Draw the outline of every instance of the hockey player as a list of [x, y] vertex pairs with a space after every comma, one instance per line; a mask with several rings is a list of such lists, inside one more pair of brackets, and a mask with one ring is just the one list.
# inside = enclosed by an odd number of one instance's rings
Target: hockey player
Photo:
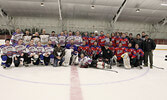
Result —
[[118, 47], [120, 42], [120, 38], [121, 40], [120, 35], [117, 31], [115, 38], [115, 43], [116, 47]]
[[25, 66], [28, 67], [29, 65], [29, 63], [30, 65], [32, 60], [33, 62], [33, 64], [36, 65], [38, 64], [36, 64], [38, 59], [39, 58], [37, 54], [36, 55], [37, 51], [36, 46], [34, 44], [34, 40], [31, 40], [29, 45], [26, 46], [26, 51], [28, 54], [27, 58], [26, 59], [28, 60], [25, 60]]
[[101, 30], [100, 35], [98, 38], [98, 43], [100, 47], [101, 45], [101, 47], [103, 51], [104, 47], [106, 40], [106, 35], [105, 37], [103, 30], [102, 32]]
[[95, 41], [93, 46], [91, 46], [90, 51], [89, 51], [91, 55], [92, 59], [93, 60], [97, 60], [100, 56], [101, 58], [101, 53], [102, 51], [100, 45], [99, 47], [96, 41]]
[[108, 33], [107, 32], [105, 40], [105, 44], [109, 44], [110, 42], [110, 34]]
[[44, 63], [44, 56], [43, 55], [45, 51], [45, 49], [43, 45], [42, 46], [40, 40], [37, 44], [36, 48], [37, 50], [37, 54], [39, 58], [38, 59], [36, 64], [38, 65], [39, 64], [43, 65]]
[[86, 41], [83, 41], [82, 45], [78, 47], [78, 49], [79, 55], [83, 53], [84, 55], [88, 56], [89, 54], [89, 47], [90, 46], [86, 45]]
[[32, 37], [31, 39], [33, 39], [35, 46], [40, 40], [41, 42], [40, 36], [39, 38], [39, 34], [40, 33], [36, 32], [35, 33]]
[[74, 37], [74, 44], [78, 47], [82, 44], [82, 40], [83, 41], [81, 36], [80, 35], [79, 31], [77, 31], [75, 36]]
[[18, 67], [20, 64], [22, 58], [24, 58], [23, 64], [25, 64], [27, 59], [28, 54], [26, 52], [26, 47], [23, 43], [23, 40], [21, 39], [19, 39], [18, 42], [19, 43], [14, 46], [15, 50], [16, 57], [15, 55], [14, 59], [14, 63], [15, 67]]
[[40, 36], [41, 42], [42, 45], [46, 45], [48, 42], [49, 38], [49, 34], [46, 34], [46, 30], [44, 29], [43, 28], [42, 33]]
[[134, 48], [132, 48], [132, 44], [130, 43], [129, 43], [127, 48], [126, 49], [126, 53], [127, 51], [130, 59], [130, 63], [133, 68], [135, 66], [136, 56], [136, 52]]
[[64, 32], [61, 32], [59, 36], [58, 37], [58, 42], [60, 43], [61, 47], [63, 47], [64, 49], [66, 41], [66, 35], [65, 37]]
[[73, 49], [73, 51], [71, 55], [72, 55], [70, 61], [70, 65], [73, 64], [78, 55], [78, 51], [77, 47], [74, 43], [74, 40], [71, 40], [71, 43], [66, 45], [66, 49]]
[[32, 37], [30, 33], [28, 32], [30, 31], [26, 31], [26, 33], [23, 37], [23, 41], [25, 45], [28, 45]]
[[87, 32], [85, 32], [83, 38], [82, 36], [83, 41], [87, 42], [86, 43], [87, 46], [89, 42], [89, 37]]
[[52, 31], [51, 36], [50, 34], [49, 40], [53, 42], [51, 43], [55, 46], [56, 46], [58, 42], [58, 38], [56, 36], [55, 31]]
[[115, 48], [115, 54], [117, 58], [118, 66], [121, 66], [123, 64], [123, 60], [121, 56], [123, 54], [126, 52], [124, 47], [122, 47], [122, 43], [119, 43], [119, 47]]
[[44, 47], [45, 51], [43, 55], [44, 57], [44, 63], [46, 66], [49, 65], [49, 62], [52, 66], [54, 63], [54, 58], [53, 51], [54, 49], [52, 45], [48, 42], [48, 44]]
[[114, 55], [115, 52], [115, 47], [113, 46], [113, 42], [111, 40], [109, 44], [109, 49], [111, 50]]
[[55, 60], [53, 66], [56, 67], [58, 66], [59, 63], [59, 66], [62, 66], [63, 61], [64, 63], [65, 57], [64, 59], [65, 53], [65, 49], [61, 47], [61, 45], [62, 44], [58, 43], [57, 47], [54, 48], [54, 50], [53, 54], [55, 58]]
[[81, 54], [80, 57], [79, 64], [80, 68], [88, 68], [92, 61], [89, 57], [84, 55], [85, 54]]
[[19, 30], [21, 29], [16, 29], [16, 30], [15, 34], [14, 32], [11, 38], [11, 41], [13, 45], [17, 44], [19, 39], [22, 39], [24, 34]]
[[5, 45], [1, 45], [1, 52], [2, 52], [1, 56], [2, 62], [1, 61], [1, 66], [3, 66], [3, 68], [10, 67], [12, 63], [12, 58], [14, 55], [14, 48], [10, 43], [10, 39], [6, 39], [5, 41]]
[[[142, 49], [138, 47], [140, 46], [137, 44], [135, 46], [136, 58], [135, 67], [142, 65], [142, 61], [144, 56], [144, 53]], [[141, 66], [140, 68], [142, 68]]]
[[128, 47], [128, 43], [129, 43], [128, 39], [126, 37], [125, 33], [123, 33], [121, 38], [120, 41], [121, 42], [123, 47]]
[[111, 33], [111, 38], [112, 46], [116, 47], [115, 38], [115, 33]]
[[75, 39], [74, 38], [74, 36], [73, 36], [71, 31], [70, 31], [66, 39], [66, 44], [70, 44], [71, 40]]
[[91, 33], [91, 35], [88, 40], [89, 40], [89, 43], [88, 43], [90, 47], [93, 46], [95, 41], [97, 41], [97, 39], [94, 35], [94, 33]]
[[95, 41], [93, 46], [91, 46], [89, 53], [90, 51], [90, 57], [91, 55], [92, 62], [90, 66], [93, 67], [97, 67], [97, 64], [98, 60], [102, 55], [101, 56], [102, 51], [100, 45], [99, 47], [96, 41]]

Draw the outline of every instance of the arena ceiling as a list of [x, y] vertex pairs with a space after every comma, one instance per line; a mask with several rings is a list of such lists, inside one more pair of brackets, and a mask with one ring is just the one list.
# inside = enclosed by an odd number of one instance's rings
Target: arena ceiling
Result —
[[[60, 0], [61, 8], [61, 14], [63, 19], [66, 18], [88, 18], [102, 20], [106, 20], [111, 21], [124, 1], [125, 0]], [[156, 23], [160, 21], [164, 18], [167, 17], [167, 6], [161, 6], [161, 3], [166, 1], [158, 0], [127, 0], [127, 3], [120, 14], [119, 18], [118, 16], [118, 21], [135, 21], [151, 23]], [[0, 6], [8, 15], [9, 16], [34, 16], [41, 17], [39, 16], [54, 17], [59, 17], [60, 15], [59, 6], [58, 0], [0, 0]], [[91, 5], [95, 5], [95, 9], [91, 9]], [[139, 8], [141, 12], [136, 12], [137, 8]], [[41, 6], [41, 2], [44, 2], [44, 7]]]

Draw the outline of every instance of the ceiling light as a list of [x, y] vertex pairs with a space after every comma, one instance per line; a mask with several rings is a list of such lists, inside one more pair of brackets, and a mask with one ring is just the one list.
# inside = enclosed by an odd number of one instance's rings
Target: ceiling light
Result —
[[96, 29], [95, 33], [99, 33], [98, 32]]
[[167, 3], [162, 3], [161, 6], [167, 6]]
[[44, 6], [44, 2], [41, 2], [41, 6], [43, 7]]
[[91, 9], [95, 9], [95, 5], [91, 5]]
[[139, 7], [136, 11], [136, 12], [140, 12], [140, 11]]

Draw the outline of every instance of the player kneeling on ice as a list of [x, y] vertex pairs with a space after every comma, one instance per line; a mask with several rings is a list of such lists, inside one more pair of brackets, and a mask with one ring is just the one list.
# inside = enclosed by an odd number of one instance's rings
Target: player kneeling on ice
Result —
[[1, 55], [2, 63], [1, 61], [1, 66], [3, 66], [3, 68], [10, 67], [12, 63], [12, 58], [14, 54], [14, 48], [10, 43], [10, 39], [6, 39], [5, 41], [5, 45], [1, 45], [2, 54]]
[[37, 43], [37, 47], [36, 45], [37, 53], [37, 54], [39, 57], [36, 64], [39, 65], [39, 64], [43, 65], [44, 63], [44, 56], [43, 55], [45, 51], [43, 44], [42, 46], [40, 41], [38, 42]]
[[136, 52], [134, 48], [132, 48], [132, 44], [130, 43], [129, 43], [127, 48], [126, 49], [126, 53], [127, 51], [130, 59], [130, 64], [133, 68], [135, 66], [136, 56]]
[[97, 41], [95, 41], [93, 47], [92, 45], [89, 51], [90, 55], [92, 59], [91, 67], [97, 67], [97, 64], [98, 60], [102, 55], [101, 56], [102, 51], [100, 45], [99, 47]]
[[43, 55], [44, 57], [44, 63], [46, 66], [49, 65], [49, 62], [52, 66], [54, 63], [54, 56], [53, 52], [54, 48], [51, 41], [48, 41], [48, 43], [44, 48], [45, 51]]
[[64, 63], [65, 57], [64, 59], [65, 54], [65, 50], [62, 46], [61, 48], [61, 44], [59, 43], [58, 42], [57, 47], [56, 46], [53, 52], [53, 56], [54, 54], [55, 60], [53, 66], [56, 67], [59, 65], [60, 66], [62, 66], [63, 61]]
[[144, 55], [144, 53], [142, 49], [140, 49], [138, 44], [136, 44], [135, 47], [136, 54], [136, 58], [135, 67], [138, 67], [139, 65], [140, 69], [142, 69], [141, 64], [142, 66], [142, 62]]
[[113, 62], [113, 58], [112, 60], [113, 57], [113, 54], [111, 50], [109, 49], [109, 45], [107, 44], [105, 44], [105, 48], [103, 49], [102, 56], [104, 64], [104, 68], [110, 68], [110, 70]]
[[126, 48], [122, 47], [122, 43], [119, 43], [119, 47], [115, 48], [115, 53], [117, 60], [117, 65], [118, 67], [123, 66], [123, 58], [120, 56], [125, 53], [125, 49]]
[[26, 46], [26, 51], [28, 54], [29, 55], [25, 56], [26, 57], [24, 58], [28, 60], [25, 60], [25, 64], [26, 67], [30, 66], [28, 65], [32, 63], [30, 62], [33, 61], [33, 64], [36, 65], [38, 64], [36, 64], [39, 57], [36, 53], [37, 53], [37, 50], [35, 45], [34, 44], [34, 40], [31, 40], [29, 45]]
[[92, 61], [89, 57], [84, 55], [85, 54], [81, 54], [80, 56], [79, 65], [81, 68], [88, 68]]
[[19, 43], [14, 46], [15, 50], [14, 64], [16, 68], [17, 67], [19, 66], [21, 61], [24, 59], [23, 64], [24, 66], [27, 60], [28, 54], [26, 52], [26, 47], [23, 43], [23, 40], [21, 39], [19, 39], [18, 42]]

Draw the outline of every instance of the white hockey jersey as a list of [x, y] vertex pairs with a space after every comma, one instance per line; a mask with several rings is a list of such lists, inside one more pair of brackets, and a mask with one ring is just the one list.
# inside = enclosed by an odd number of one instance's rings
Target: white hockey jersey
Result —
[[49, 40], [51, 40], [53, 45], [56, 45], [58, 42], [58, 38], [55, 36], [51, 36], [50, 35]]
[[33, 36], [24, 36], [23, 39], [24, 44], [28, 45], [29, 44], [32, 37]]
[[15, 49], [12, 45], [6, 46], [8, 45], [1, 45], [1, 49], [2, 55], [6, 55], [10, 58], [14, 57], [12, 56], [15, 55]]
[[44, 46], [38, 46], [36, 47], [37, 51], [37, 55], [38, 53], [39, 55], [44, 53], [45, 51], [45, 50]]
[[81, 45], [83, 41], [81, 36], [74, 36], [74, 43], [77, 47]]
[[88, 57], [86, 55], [84, 58], [80, 59], [79, 63], [80, 65], [84, 65], [91, 64], [92, 61], [93, 60]]
[[66, 44], [70, 44], [71, 40], [75, 39], [74, 38], [74, 36], [67, 36], [66, 40]]
[[17, 45], [13, 48], [15, 48], [15, 52], [17, 56], [21, 55], [22, 53], [26, 53], [26, 46], [24, 45]]
[[19, 39], [23, 39], [23, 35], [25, 34], [21, 33], [17, 34], [19, 33], [13, 33], [12, 37], [11, 38], [12, 45], [13, 44], [19, 43], [18, 42]]
[[49, 54], [49, 55], [53, 53], [54, 48], [52, 46], [48, 46], [48, 45], [44, 47], [44, 51], [45, 49], [44, 54], [46, 53]]
[[63, 35], [64, 36], [60, 35], [58, 37], [58, 42], [59, 42], [61, 46], [65, 46], [66, 39], [67, 38]]
[[47, 44], [49, 39], [49, 35], [40, 35], [41, 43], [42, 45], [46, 45]]
[[29, 55], [34, 54], [38, 53], [37, 52], [36, 46], [34, 45], [27, 45], [26, 47], [26, 51]]

